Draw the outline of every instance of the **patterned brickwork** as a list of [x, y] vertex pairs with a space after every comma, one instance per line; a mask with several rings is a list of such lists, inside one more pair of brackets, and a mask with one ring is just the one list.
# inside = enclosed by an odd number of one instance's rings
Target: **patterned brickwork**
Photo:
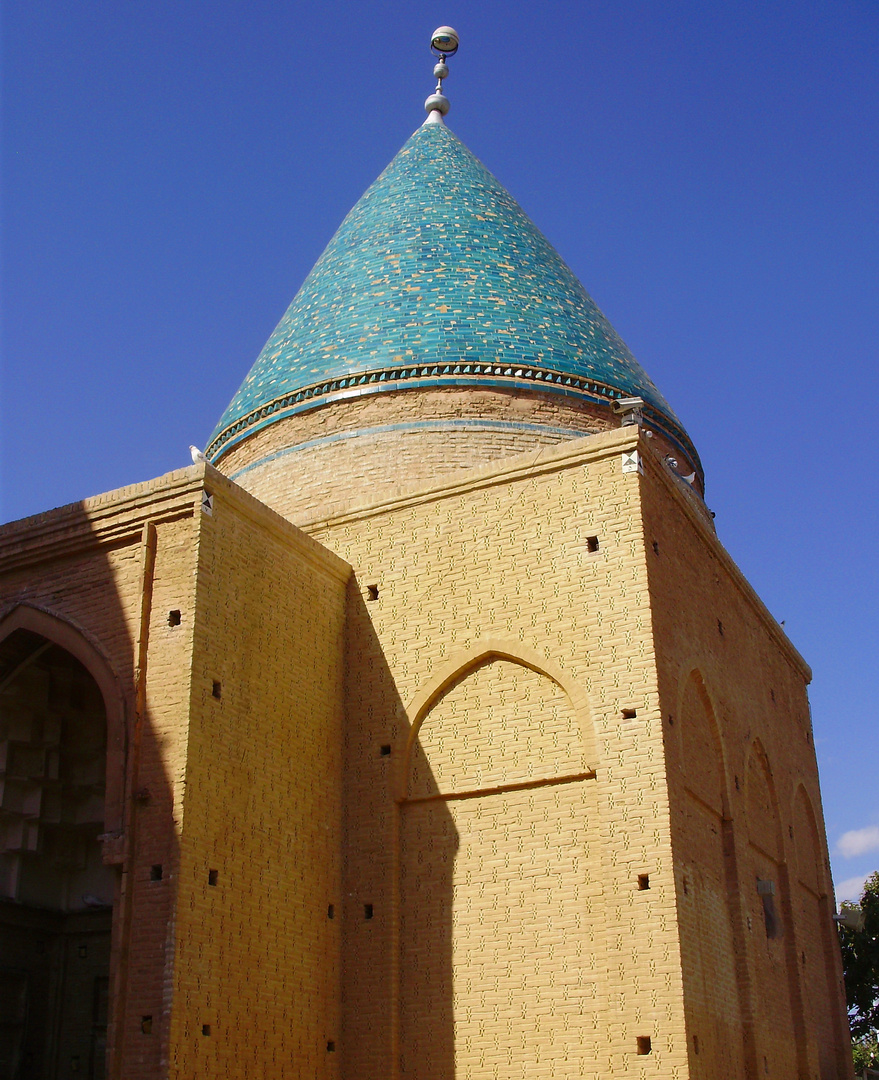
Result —
[[224, 473], [283, 515], [299, 524], [374, 502], [383, 493], [387, 495], [434, 482], [443, 477], [547, 445], [618, 426], [606, 411], [549, 396], [447, 389], [440, 391], [413, 390], [391, 396], [380, 395], [335, 403], [268, 426], [232, 448], [221, 460]]
[[108, 710], [106, 863], [118, 867], [111, 956], [110, 1075], [117, 1080], [280, 1074], [346, 1078], [546, 1076], [698, 1078], [768, 1076], [847, 1077], [846, 1037], [827, 858], [805, 688], [809, 671], [730, 561], [693, 496], [634, 427], [538, 449], [392, 498], [374, 489], [372, 505], [315, 521], [305, 534], [204, 465], [0, 529], [0, 628], [21, 624], [73, 651], [99, 682]]
[[[177, 830], [182, 806], [194, 602], [195, 536], [192, 511], [201, 494], [200, 470], [193, 468], [0, 528], [1, 613], [7, 620], [34, 620], [33, 629], [75, 651], [78, 641], [99, 666], [90, 668], [102, 684], [110, 711], [106, 861], [119, 868], [114, 905], [110, 981], [109, 1076], [140, 1080], [160, 1076], [167, 1053], [167, 976], [171, 959], [166, 936], [173, 909], [178, 850]], [[182, 611], [181, 624], [169, 627], [168, 614], [171, 609]], [[145, 536], [144, 523], [150, 523], [154, 532]]]
[[587, 771], [582, 734], [575, 712], [562, 689], [538, 673], [520, 664], [495, 659], [482, 664], [445, 692], [420, 728], [408, 769], [407, 798], [427, 797], [437, 792], [453, 794], [554, 779]]
[[[476, 666], [435, 701], [418, 729], [418, 740], [410, 749], [408, 796], [400, 820], [400, 960], [401, 1072], [418, 1077], [446, 1077], [453, 1069], [472, 1077], [529, 1076], [534, 1069], [598, 1076], [593, 1059], [595, 1032], [604, 995], [594, 943], [601, 909], [601, 881], [593, 869], [599, 857], [594, 832], [597, 810], [594, 776], [585, 776], [584, 736], [574, 707], [560, 686], [544, 675], [508, 660], [492, 659]], [[431, 799], [436, 792], [468, 796], [463, 800]], [[577, 941], [575, 957], [568, 947]]]
[[[353, 901], [345, 929], [345, 1069], [350, 1077], [385, 1077], [411, 1058], [414, 1031], [430, 1062], [424, 1075], [440, 1075], [453, 1058], [462, 1074], [487, 1077], [509, 1060], [511, 1036], [517, 1040], [515, 1076], [568, 1069], [571, 1075], [611, 1075], [613, 1070], [668, 1077], [686, 1061], [667, 812], [662, 776], [661, 725], [656, 703], [637, 473], [622, 472], [622, 453], [634, 445], [638, 433], [626, 429], [510, 461], [507, 467], [472, 474], [465, 483], [317, 526], [312, 533], [354, 565], [359, 587], [350, 600], [345, 889]], [[467, 701], [461, 731], [491, 738], [497, 751], [480, 753], [487, 784], [528, 775], [528, 755], [516, 758], [515, 731], [534, 752], [538, 780], [594, 766], [596, 778], [514, 792], [394, 806], [405, 790], [405, 752], [411, 729], [428, 710], [419, 754], [433, 771], [428, 784], [472, 783], [475, 761], [456, 774], [449, 757], [456, 716]], [[452, 875], [448, 889], [421, 887], [433, 906], [421, 913], [409, 903], [413, 879], [400, 880], [401, 859], [418, 861], [416, 822], [437, 834], [432, 856]], [[427, 920], [438, 934], [435, 956], [443, 978], [415, 1002], [408, 948], [424, 955], [428, 939], [403, 931]], [[552, 941], [552, 958], [542, 953], [531, 991], [522, 991], [521, 942], [533, 940], [538, 922]], [[470, 903], [492, 961], [468, 987], [464, 977], [479, 933], [448, 917]], [[537, 910], [523, 907], [520, 876], [533, 859], [540, 888]], [[413, 1021], [427, 992], [441, 1019], [434, 1033]], [[650, 1039], [651, 1055], [638, 1056], [638, 1039]], [[560, 1048], [572, 1027], [569, 1065]], [[492, 929], [489, 908], [510, 931]], [[534, 692], [553, 679], [563, 691]], [[570, 709], [577, 714], [575, 751]], [[588, 866], [573, 852], [589, 849]], [[444, 723], [431, 724], [432, 704]], [[493, 829], [474, 823], [495, 818]]]
[[[678, 492], [674, 480], [659, 462], [648, 456], [644, 490], [645, 537], [669, 779], [687, 1019], [690, 1076], [749, 1075], [844, 1077], [849, 1073], [839, 957], [831, 916], [832, 894], [806, 691], [810, 672], [717, 541]], [[796, 884], [799, 851], [803, 862], [808, 887]]]
[[213, 500], [211, 515], [201, 514], [191, 708], [174, 947], [171, 1073], [182, 1080], [210, 1075], [249, 1078], [294, 1064], [297, 1075], [329, 1078], [339, 1076], [339, 920], [329, 915], [341, 907], [341, 746], [344, 599], [349, 567], [215, 474], [205, 479]]
[[[597, 1029], [606, 1015], [603, 958], [595, 943], [602, 908], [597, 841], [589, 825], [596, 815], [594, 782], [582, 781], [441, 804], [415, 803], [402, 810], [401, 849], [401, 1075], [438, 1080], [453, 1074], [484, 1080], [497, 1076], [523, 1079], [542, 1074], [600, 1078], [607, 1074], [596, 1059]], [[449, 836], [434, 842], [439, 822], [447, 816], [456, 839], [453, 874], [449, 862]]]
[[735, 928], [727, 897], [739, 887], [727, 864], [725, 847], [728, 842], [727, 797], [724, 779], [722, 744], [711, 704], [700, 678], [693, 672], [685, 683], [676, 712], [670, 715], [675, 735], [669, 764], [680, 771], [681, 788], [674, 806], [676, 880], [680, 882], [677, 911], [680, 925], [682, 972], [687, 993], [688, 1021], [698, 1014], [702, 1023], [693, 1043], [690, 1077], [746, 1077], [742, 1037], [742, 1004], [740, 997]]
[[[807, 991], [804, 995], [805, 1029], [808, 1059], [813, 1065], [817, 1063], [819, 1076], [835, 1077], [839, 1063], [837, 1014], [826, 1003], [838, 997], [833, 981], [836, 976], [836, 942], [826, 934], [828, 911], [824, 869], [820, 863], [824, 844], [805, 788], [799, 787], [795, 798], [793, 822], [797, 872], [791, 875], [794, 919], [798, 931], [799, 959]], [[818, 985], [824, 992], [812, 993], [812, 979], [819, 980]]]

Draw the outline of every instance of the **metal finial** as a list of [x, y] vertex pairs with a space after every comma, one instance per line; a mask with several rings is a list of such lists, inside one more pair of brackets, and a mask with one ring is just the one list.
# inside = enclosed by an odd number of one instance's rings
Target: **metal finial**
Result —
[[439, 62], [435, 65], [433, 73], [437, 80], [437, 84], [433, 94], [426, 99], [425, 106], [429, 122], [441, 122], [442, 117], [448, 113], [451, 104], [442, 92], [442, 82], [450, 74], [446, 62], [447, 58], [455, 54], [459, 46], [459, 40], [457, 32], [453, 28], [446, 26], [441, 26], [435, 31], [431, 39], [431, 51], [439, 58]]

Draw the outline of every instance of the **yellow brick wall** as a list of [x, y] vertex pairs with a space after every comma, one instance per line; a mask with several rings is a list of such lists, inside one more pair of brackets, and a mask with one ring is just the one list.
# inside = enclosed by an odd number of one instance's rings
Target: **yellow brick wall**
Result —
[[[684, 1076], [686, 1054], [668, 812], [637, 474], [622, 472], [622, 454], [633, 448], [637, 433], [623, 429], [518, 458], [451, 486], [315, 525], [312, 534], [354, 566], [356, 579], [349, 592], [347, 718], [345, 757], [344, 1077], [367, 1080], [403, 1075], [435, 1076], [457, 1074], [478, 1078], [499, 1075]], [[413, 750], [420, 784], [455, 786], [460, 798], [407, 802], [406, 747], [424, 716], [423, 736]], [[584, 765], [596, 778], [478, 795], [469, 786], [551, 780]], [[638, 1056], [638, 1037], [651, 1039], [651, 1054]], [[419, 979], [418, 964], [426, 961], [434, 976]]]
[[[832, 1006], [838, 1003], [838, 947], [835, 938], [827, 934], [827, 925], [831, 911], [824, 884], [825, 876], [821, 861], [824, 843], [805, 789], [801, 785], [794, 798], [793, 827], [795, 846], [795, 870], [789, 874], [794, 919], [800, 945], [800, 961], [807, 990], [804, 996], [806, 1041], [809, 1062], [818, 1064], [819, 1076], [835, 1076], [840, 1060], [846, 1067], [848, 1043], [845, 1037], [840, 1051], [838, 1013]], [[825, 992], [811, 993], [813, 980]]]
[[727, 793], [724, 779], [722, 743], [710, 699], [698, 672], [691, 672], [683, 682], [675, 710], [669, 712], [668, 769], [678, 780], [672, 805], [676, 879], [679, 884], [678, 907], [681, 941], [681, 959], [690, 1028], [691, 1078], [742, 1077], [747, 1075], [742, 1035], [742, 1005], [739, 999], [739, 971], [736, 960], [741, 947], [729, 909], [728, 894], [739, 887], [727, 863]]
[[424, 798], [436, 793], [458, 794], [538, 781], [547, 781], [588, 771], [584, 749], [584, 735], [574, 708], [561, 687], [534, 670], [504, 659], [491, 658], [470, 669], [431, 706], [428, 716], [422, 722], [408, 762], [406, 794], [408, 798]]
[[350, 568], [210, 470], [205, 482], [213, 497], [212, 513], [200, 515], [191, 698], [176, 914], [168, 938], [174, 953], [171, 1030], [168, 1075], [183, 1080], [206, 1077], [338, 1077], [341, 903], [341, 765], [345, 589]]
[[451, 1076], [526, 1078], [542, 1073], [599, 1079], [607, 1075], [608, 1052], [596, 1033], [607, 1017], [605, 960], [595, 942], [601, 928], [601, 876], [592, 870], [601, 855], [587, 825], [596, 813], [595, 782], [580, 781], [460, 800], [409, 804], [401, 812], [400, 980], [400, 1075], [433, 1080]]
[[601, 910], [601, 880], [591, 869], [601, 854], [585, 823], [598, 816], [594, 775], [586, 766], [582, 725], [591, 721], [580, 716], [561, 687], [546, 676], [507, 659], [488, 658], [447, 688], [424, 716], [406, 761], [406, 797], [400, 815], [400, 1070], [409, 1077], [438, 1079], [457, 1071], [466, 1075], [529, 1076], [535, 1067], [597, 1077], [591, 1053], [605, 989], [597, 976], [593, 916]]
[[[104, 858], [118, 868], [111, 958], [110, 1077], [149, 1080], [159, 1075], [167, 1052], [167, 978], [169, 957], [165, 935], [172, 911], [178, 852], [176, 824], [179, 820], [190, 692], [190, 663], [194, 617], [195, 532], [192, 513], [200, 498], [202, 469], [192, 468], [0, 528], [0, 620], [21, 605], [58, 620], [61, 634], [87, 643], [108, 673], [112, 705], [107, 781], [110, 839], [105, 845]], [[180, 609], [181, 623], [169, 627], [168, 612]], [[136, 693], [140, 658], [142, 700]], [[145, 540], [144, 524], [155, 530]], [[145, 550], [153, 552], [145, 568]]]
[[[637, 429], [621, 429], [529, 453], [383, 502], [379, 487], [364, 492], [375, 505], [313, 523], [306, 536], [210, 469], [197, 467], [0, 530], [0, 618], [24, 601], [51, 613], [90, 641], [118, 682], [126, 762], [123, 832], [104, 852], [121, 869], [114, 911], [112, 1077], [302, 1075], [350, 1080], [551, 1075], [660, 1077], [848, 1076], [839, 956], [830, 919], [832, 899], [805, 686], [809, 672], [719, 545], [705, 519], [647, 443], [641, 447], [645, 473], [623, 472], [622, 461], [639, 445]], [[784, 933], [770, 937], [756, 879], [773, 882], [773, 910]], [[214, 498], [210, 515], [201, 510], [204, 483]]]
[[[655, 456], [646, 453], [643, 485], [645, 538], [668, 771], [691, 1077], [758, 1075], [834, 1078], [851, 1075], [838, 952], [832, 920], [832, 894], [806, 688], [810, 672], [712, 533], [692, 511], [677, 482]], [[769, 903], [778, 923], [770, 934], [758, 880], [774, 883]]]

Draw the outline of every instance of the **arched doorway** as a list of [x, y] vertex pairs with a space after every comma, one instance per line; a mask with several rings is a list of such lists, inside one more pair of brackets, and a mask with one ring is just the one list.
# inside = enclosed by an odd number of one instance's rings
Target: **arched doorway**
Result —
[[106, 829], [107, 705], [98, 683], [79, 658], [38, 631], [19, 626], [0, 641], [0, 1018], [0, 1080], [52, 1080], [75, 1075], [95, 1080], [104, 1078], [109, 995], [110, 932], [117, 873], [103, 863], [99, 837]]

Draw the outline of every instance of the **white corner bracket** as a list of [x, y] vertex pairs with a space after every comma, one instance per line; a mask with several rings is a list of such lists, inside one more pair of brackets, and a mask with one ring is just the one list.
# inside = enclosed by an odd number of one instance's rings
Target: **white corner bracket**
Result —
[[636, 450], [631, 452], [625, 452], [621, 455], [622, 473], [638, 473], [643, 475], [643, 465], [640, 453]]
[[841, 911], [833, 915], [833, 921], [845, 927], [850, 930], [860, 933], [864, 930], [865, 922], [865, 912], [858, 907], [848, 906], [843, 906]]

